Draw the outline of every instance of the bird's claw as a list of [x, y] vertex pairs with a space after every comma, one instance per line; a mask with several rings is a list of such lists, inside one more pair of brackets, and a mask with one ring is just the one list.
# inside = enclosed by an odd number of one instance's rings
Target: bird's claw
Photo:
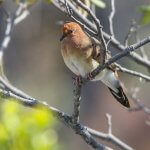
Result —
[[76, 85], [80, 85], [84, 82], [82, 82], [82, 77], [80, 76], [75, 76], [77, 77], [72, 77], [73, 81], [74, 79], [73, 84]]

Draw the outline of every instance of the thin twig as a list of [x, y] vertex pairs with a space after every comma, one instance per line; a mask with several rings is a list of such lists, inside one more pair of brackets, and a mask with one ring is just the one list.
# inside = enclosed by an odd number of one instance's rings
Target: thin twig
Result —
[[[11, 37], [12, 30], [14, 26], [15, 25], [20, 22], [27, 17], [26, 4], [24, 3], [19, 3], [19, 5], [14, 15], [9, 17], [7, 20], [6, 31], [5, 29], [4, 39], [3, 39], [0, 47], [0, 51], [2, 52], [8, 47]], [[24, 17], [22, 17], [20, 16], [24, 14], [24, 13], [25, 11], [25, 13]]]
[[115, 64], [118, 69], [117, 70], [121, 72], [129, 74], [143, 79], [146, 81], [150, 82], [150, 77], [146, 75], [136, 71], [130, 70], [126, 68], [125, 68], [120, 65], [116, 63]]
[[145, 114], [150, 115], [150, 108], [144, 105], [142, 101], [137, 97], [138, 92], [139, 94], [140, 89], [141, 88], [137, 87], [135, 88], [130, 91], [129, 92], [126, 88], [123, 90], [127, 90], [126, 91], [130, 97], [132, 101], [133, 101], [136, 106], [129, 109], [127, 109], [131, 112], [139, 111], [143, 111]]
[[[141, 55], [143, 58], [144, 59], [148, 60], [148, 57], [145, 51], [144, 47], [140, 47], [140, 49], [139, 47]], [[139, 42], [140, 40], [139, 35], [137, 31], [137, 29], [135, 32], [136, 42]]]
[[99, 139], [109, 142], [117, 146], [118, 147], [123, 150], [135, 150], [133, 148], [123, 142], [118, 138], [115, 136], [111, 134], [112, 135], [105, 133], [101, 132], [88, 128], [87, 129], [93, 136], [98, 138]]
[[11, 35], [14, 25], [18, 24], [20, 22], [26, 18], [29, 14], [29, 13], [26, 9], [26, 4], [24, 3], [19, 3], [19, 5], [16, 11], [12, 16], [8, 14], [4, 8], [5, 12], [6, 15], [7, 13], [7, 23], [6, 28], [4, 33], [4, 37], [0, 45], [0, 76], [1, 74], [4, 78], [5, 77], [3, 69], [3, 61], [2, 59], [4, 54], [3, 54], [5, 50], [8, 46], [10, 42], [11, 38]]
[[71, 12], [69, 8], [68, 4], [66, 0], [64, 0], [65, 2], [66, 10], [68, 15], [71, 16], [72, 13]]
[[111, 120], [112, 116], [111, 115], [107, 113], [106, 115], [108, 122], [108, 134], [111, 135], [112, 133], [112, 124]]
[[115, 0], [111, 0], [111, 9], [112, 9], [110, 14], [108, 18], [109, 18], [110, 34], [113, 38], [114, 36], [113, 23], [113, 19], [116, 11], [115, 6]]
[[[129, 30], [125, 38], [124, 43], [124, 44], [126, 47], [129, 46], [129, 40], [133, 34], [134, 33], [136, 32], [137, 28], [137, 27], [136, 23], [133, 19], [132, 22], [129, 28]], [[136, 42], [138, 42], [137, 40]]]
[[[129, 109], [129, 111], [133, 112], [136, 111], [141, 111], [141, 110], [145, 113], [149, 115], [150, 115], [150, 108], [149, 108], [143, 104], [141, 100], [138, 98], [137, 97], [137, 92], [135, 90], [137, 89], [134, 89], [134, 92], [132, 93], [127, 92], [129, 93], [132, 100], [136, 105], [136, 107], [134, 108]], [[139, 90], [138, 88], [137, 90]]]
[[111, 116], [110, 114], [106, 114], [106, 115], [108, 122], [108, 133], [105, 133], [94, 130], [87, 127], [87, 129], [91, 134], [99, 139], [101, 139], [105, 141], [111, 142], [112, 143], [118, 147], [123, 150], [134, 150], [134, 149], [123, 142], [118, 138], [112, 134], [112, 127]]

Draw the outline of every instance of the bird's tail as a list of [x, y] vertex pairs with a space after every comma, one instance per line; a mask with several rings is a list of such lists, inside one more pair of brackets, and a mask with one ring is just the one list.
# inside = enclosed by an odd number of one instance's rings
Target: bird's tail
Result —
[[124, 106], [128, 108], [130, 107], [130, 105], [128, 99], [123, 90], [119, 81], [117, 73], [116, 73], [113, 71], [107, 68], [103, 71], [103, 77], [102, 75], [101, 81], [107, 86], [114, 97], [114, 98]]
[[128, 108], [130, 108], [129, 100], [128, 99], [123, 90], [121, 86], [118, 88], [117, 87], [118, 92], [113, 91], [112, 89], [108, 87], [110, 91], [116, 100], [122, 104], [124, 106]]

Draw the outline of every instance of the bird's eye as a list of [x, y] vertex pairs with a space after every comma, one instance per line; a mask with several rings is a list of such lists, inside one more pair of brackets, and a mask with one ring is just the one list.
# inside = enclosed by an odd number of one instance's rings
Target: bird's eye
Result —
[[74, 32], [74, 30], [69, 30], [68, 33], [70, 34]]

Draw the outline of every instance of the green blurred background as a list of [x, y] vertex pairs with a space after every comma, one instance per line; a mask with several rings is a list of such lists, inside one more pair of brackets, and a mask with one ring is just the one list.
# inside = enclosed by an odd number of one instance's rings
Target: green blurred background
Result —
[[58, 140], [57, 141], [58, 137], [56, 131], [54, 130], [55, 122], [54, 118], [52, 116], [48, 111], [44, 110], [37, 110], [28, 108], [24, 109], [24, 107], [16, 103], [8, 101], [6, 101], [1, 105], [0, 114], [1, 112], [0, 129], [0, 149], [3, 150], [59, 150], [60, 146], [57, 144]]
[[[72, 76], [75, 76], [65, 67], [60, 51], [60, 43], [59, 39], [61, 35], [61, 27], [60, 22], [65, 21], [71, 21], [63, 13], [56, 9], [53, 5], [41, 1], [40, 0], [30, 9], [31, 14], [14, 28], [10, 44], [5, 53], [4, 61], [5, 73], [12, 84], [30, 95], [36, 98], [47, 101], [51, 105], [63, 111], [71, 114], [73, 109], [73, 91], [74, 87], [72, 81]], [[1, 105], [0, 109], [1, 113], [0, 126], [0, 150], [47, 150], [64, 150], [90, 150], [86, 143], [70, 129], [55, 119], [48, 112], [39, 112], [36, 110], [32, 110], [14, 103], [10, 103], [1, 101]], [[82, 91], [81, 114], [81, 123], [97, 130], [107, 132], [107, 122], [105, 114], [109, 112], [112, 116], [112, 122], [113, 134], [129, 145], [137, 150], [150, 150], [150, 127], [145, 124], [145, 120], [149, 118], [142, 112], [129, 112], [118, 103], [114, 99], [105, 85], [100, 82], [90, 82], [84, 86]], [[123, 42], [131, 24], [132, 19], [139, 21], [141, 17], [141, 14], [138, 10], [140, 6], [148, 4], [149, 0], [116, 0], [116, 14], [114, 20], [114, 29], [116, 38]], [[150, 106], [149, 91], [149, 84], [134, 77], [120, 73], [121, 79], [129, 91], [138, 86], [141, 89], [137, 96], [146, 104]], [[100, 19], [105, 31], [109, 33], [109, 29], [108, 16], [110, 12], [110, 0], [106, 0], [106, 9], [101, 9], [97, 8], [97, 15]], [[147, 70], [146, 70], [124, 57], [120, 62], [122, 65], [132, 69], [141, 71], [147, 74]], [[4, 7], [12, 13], [16, 8], [16, 4], [10, 0], [5, 0]], [[149, 24], [139, 31], [140, 37], [142, 38], [149, 35], [150, 28]], [[1, 32], [0, 40], [2, 37], [6, 23], [5, 22], [1, 22], [0, 34]], [[117, 52], [114, 48], [109, 47], [113, 54]], [[146, 52], [149, 52], [149, 46], [145, 46]], [[117, 150], [111, 143], [110, 146]], [[131, 37], [131, 43], [135, 42]], [[130, 99], [132, 107], [134, 105]]]

